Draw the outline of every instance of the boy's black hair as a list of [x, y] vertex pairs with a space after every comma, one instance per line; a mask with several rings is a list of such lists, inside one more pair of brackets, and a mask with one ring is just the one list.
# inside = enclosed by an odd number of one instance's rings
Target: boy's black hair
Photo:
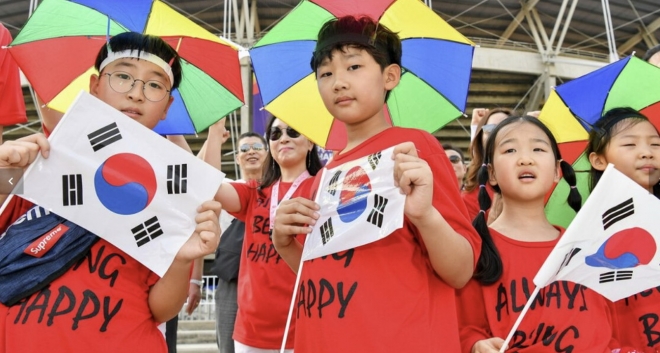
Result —
[[[485, 187], [489, 179], [489, 174], [487, 165], [492, 163], [495, 149], [495, 141], [498, 134], [501, 129], [513, 123], [530, 123], [539, 128], [548, 136], [555, 160], [560, 161], [561, 174], [570, 187], [567, 203], [577, 213], [581, 206], [582, 198], [576, 187], [577, 182], [574, 170], [570, 164], [562, 159], [556, 140], [550, 130], [537, 118], [529, 116], [510, 116], [498, 124], [489, 136], [484, 153], [484, 162], [478, 173], [478, 180], [480, 188], [478, 196], [480, 211], [474, 220], [473, 225], [482, 238], [481, 254], [478, 260], [474, 278], [486, 285], [492, 284], [499, 280], [503, 271], [503, 265], [498, 251], [494, 244], [488, 228], [485, 212], [491, 207], [491, 200]], [[492, 185], [493, 189], [498, 193], [502, 192], [498, 185]]]
[[[281, 170], [279, 165], [272, 157], [271, 152], [267, 154], [263, 166], [264, 174], [259, 187], [259, 192], [264, 196], [261, 192], [262, 189], [268, 187], [281, 178]], [[306, 160], [306, 167], [309, 174], [313, 176], [316, 175], [322, 166], [318, 153], [318, 149], [315, 143], [312, 149], [307, 153]], [[266, 140], [270, 140], [271, 128], [274, 122], [277, 118], [276, 116], [272, 116], [266, 127]]]
[[652, 56], [659, 52], [660, 52], [660, 44], [659, 44], [655, 46], [646, 51], [645, 55], [643, 56], [643, 60], [648, 62]]
[[95, 62], [95, 67], [98, 71], [101, 64], [108, 55], [108, 50], [107, 45], [109, 44], [113, 52], [128, 50], [134, 50], [143, 51], [158, 56], [166, 62], [170, 64], [174, 80], [172, 83], [172, 89], [176, 89], [180, 84], [182, 76], [182, 69], [179, 57], [175, 50], [160, 37], [152, 35], [147, 35], [135, 32], [125, 32], [120, 34], [113, 36], [108, 43], [104, 43], [97, 56]]
[[[323, 25], [318, 33], [317, 44], [310, 63], [312, 69], [315, 73], [324, 59], [332, 59], [332, 53], [337, 50], [344, 51], [347, 46], [363, 50], [370, 54], [383, 70], [389, 65], [394, 64], [401, 66], [402, 48], [401, 41], [397, 34], [393, 32], [385, 26], [376, 22], [368, 16], [356, 17], [350, 15], [330, 20]], [[386, 100], [390, 96], [387, 91]]]
[[[617, 107], [609, 110], [593, 125], [589, 135], [589, 139], [585, 153], [588, 157], [592, 152], [598, 155], [603, 155], [611, 141], [613, 136], [643, 121], [650, 122], [647, 117], [635, 109], [628, 107]], [[592, 165], [589, 172], [589, 189], [593, 190], [602, 176], [604, 171], [597, 170]], [[653, 194], [660, 198], [660, 185], [655, 184], [653, 188]], [[625, 121], [627, 125], [621, 125]]]

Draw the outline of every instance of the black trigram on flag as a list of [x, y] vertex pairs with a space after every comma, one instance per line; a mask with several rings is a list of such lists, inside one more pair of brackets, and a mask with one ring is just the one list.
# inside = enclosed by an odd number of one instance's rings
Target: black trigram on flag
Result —
[[154, 216], [145, 222], [131, 229], [135, 239], [138, 247], [139, 247], [145, 244], [163, 234], [163, 232], [156, 216]]
[[388, 202], [388, 199], [381, 196], [377, 194], [374, 194], [374, 207], [366, 220], [380, 228], [382, 226], [384, 215], [385, 208]]
[[70, 175], [62, 175], [63, 202], [63, 206], [74, 206], [83, 204], [83, 197], [82, 174], [72, 174]]
[[633, 271], [631, 270], [622, 270], [618, 271], [613, 271], [600, 274], [599, 283], [605, 283], [624, 280], [628, 280], [632, 279]]
[[95, 152], [113, 143], [122, 139], [122, 137], [116, 124], [117, 123], [112, 123], [87, 135], [90, 143], [92, 147]]
[[565, 256], [558, 270], [557, 271], [558, 274], [560, 270], [569, 264], [572, 259], [576, 254], [582, 250], [581, 248], [572, 248]]
[[329, 218], [328, 220], [321, 225], [320, 230], [321, 235], [321, 239], [324, 245], [334, 236], [334, 230], [332, 224], [332, 218]]
[[332, 178], [330, 180], [327, 191], [333, 196], [336, 194], [338, 187], [337, 183], [342, 171], [338, 170], [340, 171], [336, 171]]
[[187, 164], [183, 164], [179, 165], [168, 165], [167, 170], [167, 190], [168, 194], [183, 194], [187, 193]]
[[375, 170], [378, 165], [381, 158], [381, 152], [377, 152], [368, 156], [368, 161], [373, 170]]
[[602, 215], [602, 219], [604, 230], [607, 230], [611, 226], [617, 222], [626, 218], [634, 214], [634, 208], [633, 199], [631, 198], [613, 207], [608, 210]]

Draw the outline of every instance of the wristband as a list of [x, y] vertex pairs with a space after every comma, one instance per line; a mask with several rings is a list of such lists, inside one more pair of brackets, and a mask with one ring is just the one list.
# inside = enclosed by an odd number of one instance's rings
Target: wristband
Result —
[[201, 287], [203, 285], [203, 281], [202, 280], [192, 279], [190, 281], [191, 284], [195, 284]]

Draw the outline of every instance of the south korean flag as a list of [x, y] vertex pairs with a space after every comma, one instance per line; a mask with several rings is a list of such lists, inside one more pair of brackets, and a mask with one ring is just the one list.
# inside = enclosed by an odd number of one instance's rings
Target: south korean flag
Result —
[[619, 300], [660, 285], [660, 219], [657, 215], [660, 208], [660, 200], [615, 168], [610, 163], [588, 199], [550, 254], [534, 279], [534, 283], [541, 288], [557, 280], [563, 280], [581, 284], [599, 293], [612, 301]]
[[303, 260], [308, 260], [368, 244], [380, 240], [403, 226], [405, 197], [394, 184], [393, 177], [394, 162], [392, 158], [393, 147], [347, 163], [331, 170], [324, 170], [315, 201], [320, 205], [320, 216], [311, 233], [307, 236], [303, 252]]
[[179, 249], [195, 230], [196, 207], [213, 198], [223, 179], [224, 174], [88, 93], [82, 92], [54, 130], [49, 139], [51, 147], [50, 157], [46, 159], [39, 156], [27, 170], [22, 180], [24, 191], [23, 197], [83, 227], [116, 246], [161, 276], [166, 272]]

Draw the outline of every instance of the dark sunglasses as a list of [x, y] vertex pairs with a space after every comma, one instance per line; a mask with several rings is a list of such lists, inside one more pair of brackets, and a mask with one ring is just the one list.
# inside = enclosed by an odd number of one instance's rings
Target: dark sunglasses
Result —
[[239, 150], [240, 152], [245, 153], [246, 153], [251, 149], [255, 151], [260, 151], [264, 150], [265, 146], [261, 143], [254, 143], [252, 144], [244, 144], [240, 145]]
[[278, 141], [282, 136], [285, 131], [286, 131], [287, 136], [291, 138], [296, 138], [300, 136], [300, 133], [298, 132], [294, 129], [290, 127], [288, 127], [285, 129], [281, 129], [277, 127], [272, 127], [270, 131], [270, 137], [269, 137], [271, 141]]
[[461, 158], [460, 157], [455, 155], [452, 155], [448, 157], [451, 163], [455, 164], [461, 162]]

